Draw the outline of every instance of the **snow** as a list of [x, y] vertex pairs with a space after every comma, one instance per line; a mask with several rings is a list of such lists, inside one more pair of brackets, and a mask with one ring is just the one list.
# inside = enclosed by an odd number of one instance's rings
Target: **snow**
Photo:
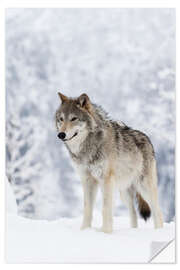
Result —
[[100, 212], [95, 211], [94, 215], [93, 226], [81, 232], [80, 228], [82, 217], [70, 218], [61, 218], [55, 221], [35, 220], [22, 217], [17, 215], [17, 207], [12, 188], [6, 178], [6, 203], [7, 207], [6, 226], [6, 258], [9, 263], [117, 263], [139, 263], [148, 262], [158, 251], [162, 247], [174, 238], [175, 230], [174, 222], [164, 225], [163, 229], [153, 229], [152, 219], [147, 224], [142, 220], [138, 220], [139, 228], [135, 229], [129, 228], [129, 218], [125, 217], [114, 217], [114, 230], [112, 234], [106, 234], [98, 230], [102, 221]]
[[139, 228], [135, 229], [129, 228], [129, 219], [126, 217], [114, 217], [114, 230], [112, 234], [106, 234], [97, 230], [101, 223], [101, 220], [99, 212], [95, 213], [93, 227], [82, 231], [80, 229], [81, 221], [82, 217], [74, 218], [61, 218], [55, 221], [33, 220], [10, 214], [7, 215], [6, 256], [8, 263], [145, 263], [149, 261], [153, 254], [152, 248], [155, 243], [160, 242], [166, 243], [174, 238], [175, 231], [173, 222], [164, 225], [163, 229], [154, 229], [151, 221], [147, 223], [139, 219]]

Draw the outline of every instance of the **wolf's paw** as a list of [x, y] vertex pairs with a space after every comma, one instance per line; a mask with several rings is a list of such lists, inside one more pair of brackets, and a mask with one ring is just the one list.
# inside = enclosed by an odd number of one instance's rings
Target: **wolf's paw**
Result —
[[80, 230], [84, 230], [90, 228], [91, 226], [90, 225], [82, 224], [80, 228]]
[[131, 224], [130, 228], [138, 228], [138, 225], [136, 224]]
[[159, 229], [163, 228], [163, 223], [158, 223], [160, 224], [156, 224], [155, 227], [154, 225], [155, 229]]
[[154, 225], [155, 229], [158, 229], [163, 228], [163, 219], [161, 215], [160, 218], [157, 220], [155, 220]]
[[108, 233], [108, 234], [112, 233], [112, 228], [105, 227], [101, 227], [103, 228], [96, 229], [100, 232]]

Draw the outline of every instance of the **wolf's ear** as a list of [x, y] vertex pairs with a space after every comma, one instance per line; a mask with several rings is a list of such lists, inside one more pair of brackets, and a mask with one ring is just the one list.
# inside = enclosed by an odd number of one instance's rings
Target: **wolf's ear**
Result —
[[58, 94], [62, 103], [63, 103], [68, 101], [68, 97], [67, 97], [59, 92], [58, 93]]
[[90, 105], [90, 100], [88, 96], [84, 93], [85, 94], [80, 95], [78, 99], [78, 104], [83, 108], [88, 108]]

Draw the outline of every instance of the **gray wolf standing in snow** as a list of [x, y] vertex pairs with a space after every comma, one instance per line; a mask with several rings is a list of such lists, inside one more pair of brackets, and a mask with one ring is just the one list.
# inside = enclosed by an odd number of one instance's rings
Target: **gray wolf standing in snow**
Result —
[[103, 212], [102, 210], [103, 220], [102, 231], [108, 233], [112, 232], [113, 224], [113, 195], [115, 187], [120, 191], [121, 199], [125, 203], [129, 210], [131, 227], [137, 227], [137, 217], [134, 204], [135, 198], [137, 199], [138, 207], [141, 216], [146, 220], [152, 214], [155, 228], [159, 228], [163, 226], [163, 219], [158, 200], [156, 162], [153, 147], [149, 139], [144, 133], [112, 120], [108, 116], [100, 107], [91, 102], [87, 95], [83, 94], [77, 98], [70, 98], [58, 92], [62, 104], [56, 112], [56, 125], [58, 133], [58, 137], [64, 142], [77, 168], [82, 181], [84, 196], [84, 210], [82, 226], [81, 228], [84, 229], [91, 226], [93, 208], [98, 186], [101, 188], [103, 199]]

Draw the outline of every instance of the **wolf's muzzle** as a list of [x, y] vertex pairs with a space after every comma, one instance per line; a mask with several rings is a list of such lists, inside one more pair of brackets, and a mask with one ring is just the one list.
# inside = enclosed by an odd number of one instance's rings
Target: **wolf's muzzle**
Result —
[[59, 139], [64, 140], [66, 136], [67, 135], [63, 132], [61, 132], [57, 135]]

